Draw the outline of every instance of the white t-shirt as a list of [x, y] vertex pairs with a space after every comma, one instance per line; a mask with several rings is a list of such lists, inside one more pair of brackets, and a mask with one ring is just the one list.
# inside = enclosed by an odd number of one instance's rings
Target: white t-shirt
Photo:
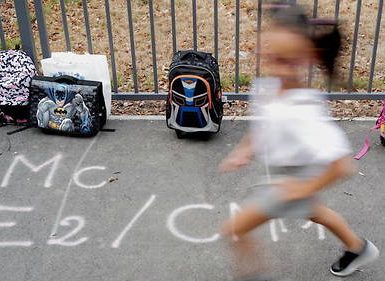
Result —
[[261, 155], [265, 153], [267, 165], [272, 166], [305, 166], [310, 165], [325, 166], [336, 160], [348, 155], [351, 153], [351, 147], [344, 132], [328, 117], [324, 99], [322, 95], [318, 90], [310, 89], [290, 89], [278, 96], [277, 93], [280, 88], [279, 80], [272, 78], [263, 78], [255, 81], [252, 90], [252, 94], [256, 94], [256, 100], [253, 107], [253, 112], [256, 116], [256, 120], [252, 122], [252, 132], [254, 145], [256, 153]]

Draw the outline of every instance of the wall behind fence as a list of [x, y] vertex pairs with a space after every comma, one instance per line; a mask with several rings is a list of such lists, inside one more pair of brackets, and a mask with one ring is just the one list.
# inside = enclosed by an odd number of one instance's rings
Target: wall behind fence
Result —
[[[109, 58], [112, 82], [117, 92], [162, 92], [167, 90], [167, 69], [174, 51], [178, 49], [195, 49], [211, 52], [219, 58], [224, 91], [232, 92], [246, 91], [253, 76], [257, 73], [263, 75], [265, 66], [255, 55], [254, 51], [257, 46], [258, 30], [266, 30], [270, 24], [262, 7], [264, 1], [249, 0], [89, 0], [37, 0], [27, 1], [33, 37], [35, 43], [37, 61], [55, 51], [68, 51], [106, 54]], [[385, 89], [385, 22], [382, 18], [383, 0], [348, 1], [330, 0], [305, 0], [296, 2], [305, 5], [309, 15], [315, 17], [339, 18], [344, 35], [344, 45], [338, 69], [340, 78], [331, 90], [336, 91], [379, 91]], [[18, 5], [25, 0], [5, 0], [0, 6], [0, 43], [2, 48], [9, 48], [21, 42], [15, 9], [15, 1]], [[311, 84], [316, 87], [329, 88], [316, 69], [312, 69]], [[23, 32], [28, 29], [23, 21]]]

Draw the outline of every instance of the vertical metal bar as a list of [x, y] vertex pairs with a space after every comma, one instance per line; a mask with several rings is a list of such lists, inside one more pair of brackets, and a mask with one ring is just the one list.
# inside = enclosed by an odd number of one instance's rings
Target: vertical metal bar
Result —
[[112, 91], [114, 92], [118, 92], [118, 84], [116, 67], [115, 56], [113, 38], [111, 23], [111, 19], [110, 10], [109, 0], [105, 0], [105, 6], [106, 18], [108, 33], [109, 42], [109, 46], [111, 61], [112, 73], [113, 81]]
[[353, 87], [353, 75], [355, 64], [356, 51], [358, 38], [359, 25], [360, 17], [361, 10], [362, 0], [357, 0], [356, 14], [355, 23], [354, 34], [353, 38], [352, 53], [350, 65], [349, 75], [348, 84], [348, 91], [351, 92]]
[[327, 78], [327, 84], [328, 82], [327, 88], [328, 86], [327, 91], [329, 93], [330, 93], [333, 85], [333, 77], [331, 76]]
[[193, 48], [196, 52], [197, 48], [197, 0], [192, 0], [192, 6], [193, 24]]
[[87, 0], [82, 0], [83, 12], [85, 23], [85, 27], [87, 39], [88, 53], [92, 54], [93, 52], [92, 39], [90, 27], [89, 15], [87, 3]]
[[318, 14], [318, 0], [314, 0], [313, 5], [313, 18], [316, 18]]
[[215, 57], [218, 61], [219, 59], [219, 48], [218, 31], [218, 0], [214, 0], [214, 51]]
[[[338, 20], [339, 16], [340, 4], [340, 0], [336, 0], [335, 7], [335, 14], [334, 16], [335, 20]], [[334, 77], [328, 77], [328, 90], [327, 90], [330, 94], [333, 84], [333, 80], [332, 78]]]
[[175, 4], [175, 0], [171, 0], [171, 12], [172, 30], [172, 38], [173, 48], [173, 52], [174, 54], [177, 50], [176, 37], [176, 21]]
[[336, 0], [335, 9], [335, 20], [338, 20], [339, 16], [340, 6], [340, 0]]
[[35, 45], [35, 44], [32, 31], [30, 17], [28, 7], [26, 0], [14, 0], [15, 7], [18, 24], [19, 28], [21, 41], [23, 50], [30, 56], [35, 63], [37, 62], [36, 56]]
[[137, 72], [136, 61], [135, 40], [134, 36], [134, 32], [132, 15], [131, 0], [127, 0], [127, 5], [128, 21], [129, 27], [130, 43], [131, 53], [132, 67], [133, 79], [134, 89], [135, 93], [139, 93], [138, 84]]
[[[308, 82], [308, 86], [310, 89], [312, 82], [313, 66], [311, 62], [309, 66]], [[313, 13], [312, 17], [315, 18], [317, 17], [318, 13], [318, 0], [314, 0], [313, 5]], [[312, 34], [314, 34], [314, 30], [312, 30]]]
[[376, 27], [375, 32], [375, 36], [373, 45], [372, 58], [370, 72], [368, 89], [367, 90], [368, 92], [372, 92], [372, 87], [374, 74], [375, 66], [376, 59], [377, 53], [378, 42], [381, 24], [382, 15], [383, 7], [383, 0], [379, 0], [379, 6], [378, 10]]
[[4, 32], [2, 22], [2, 18], [0, 14], [0, 39], [1, 47], [4, 51], [7, 48], [6, 43], [5, 35]]
[[235, 56], [236, 61], [235, 70], [235, 93], [238, 93], [239, 91], [239, 49], [240, 25], [240, 0], [236, 0], [236, 25], [235, 44]]
[[156, 49], [155, 30], [154, 17], [153, 4], [153, 0], [149, 0], [149, 10], [150, 18], [151, 38], [152, 52], [153, 66], [154, 86], [154, 92], [157, 93], [159, 92], [158, 85], [157, 63], [156, 53]]
[[257, 22], [257, 53], [256, 72], [256, 76], [259, 77], [260, 77], [261, 59], [261, 53], [260, 55], [261, 49], [261, 32], [262, 14], [262, 0], [258, 0]]
[[48, 37], [44, 15], [42, 0], [35, 0], [34, 2], [37, 22], [40, 40], [40, 42], [42, 50], [43, 58], [48, 58], [51, 56]]
[[65, 36], [66, 43], [66, 47], [67, 51], [71, 51], [71, 45], [69, 32], [67, 18], [66, 13], [66, 9], [64, 0], [60, 0], [61, 13], [62, 17], [63, 28]]

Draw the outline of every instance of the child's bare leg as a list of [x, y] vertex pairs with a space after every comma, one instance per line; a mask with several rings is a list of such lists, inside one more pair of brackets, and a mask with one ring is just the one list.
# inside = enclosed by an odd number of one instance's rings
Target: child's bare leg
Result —
[[231, 252], [232, 252], [233, 274], [236, 280], [247, 280], [261, 277], [261, 275], [266, 275], [268, 272], [268, 266], [266, 263], [266, 257], [265, 250], [262, 244], [262, 242], [248, 234], [245, 234], [238, 239], [240, 240], [230, 242]]
[[363, 241], [352, 231], [347, 223], [343, 217], [334, 211], [330, 209], [323, 205], [319, 204], [316, 208], [315, 215], [311, 220], [316, 223], [323, 225], [339, 238], [344, 244], [349, 251], [354, 252], [358, 252], [362, 249], [363, 245]]
[[225, 223], [222, 229], [222, 234], [228, 236], [235, 235], [240, 237], [244, 235], [255, 228], [269, 220], [270, 219], [266, 216], [255, 207], [250, 205], [249, 207], [245, 207], [242, 211]]
[[[237, 278], [249, 278], [260, 274], [266, 272], [267, 266], [264, 264], [265, 258], [262, 245], [254, 238], [247, 234], [249, 232], [260, 225], [266, 222], [269, 219], [254, 207], [247, 207], [223, 225], [222, 233], [227, 236], [230, 241], [230, 246], [232, 250], [234, 267], [234, 275]], [[233, 241], [233, 237], [237, 237], [237, 240]]]

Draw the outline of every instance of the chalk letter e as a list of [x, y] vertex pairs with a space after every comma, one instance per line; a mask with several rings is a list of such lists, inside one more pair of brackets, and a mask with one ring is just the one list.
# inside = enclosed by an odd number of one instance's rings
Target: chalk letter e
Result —
[[[33, 243], [32, 241], [6, 241], [8, 242], [1, 241], [0, 244], [0, 248], [7, 247], [17, 247], [15, 246], [22, 247], [29, 247], [34, 244]], [[6, 206], [0, 205], [0, 212], [2, 211], [15, 212], [29, 212], [33, 211], [33, 207], [16, 207]], [[1, 222], [0, 224], [0, 228], [7, 228], [16, 226], [16, 222]]]

